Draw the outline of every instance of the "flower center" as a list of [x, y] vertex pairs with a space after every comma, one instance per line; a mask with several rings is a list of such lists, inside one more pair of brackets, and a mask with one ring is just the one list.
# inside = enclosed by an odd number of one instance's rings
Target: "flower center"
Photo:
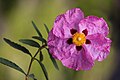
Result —
[[81, 46], [82, 45], [86, 42], [86, 38], [84, 33], [80, 33], [76, 32], [72, 37], [72, 42], [77, 46]]

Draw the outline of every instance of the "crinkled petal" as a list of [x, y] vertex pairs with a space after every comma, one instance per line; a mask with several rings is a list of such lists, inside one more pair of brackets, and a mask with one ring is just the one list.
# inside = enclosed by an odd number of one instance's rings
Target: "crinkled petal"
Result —
[[56, 18], [56, 19], [54, 23], [53, 30], [53, 34], [57, 36], [57, 37], [64, 38], [69, 38], [71, 35], [69, 25], [66, 20], [64, 16], [64, 14], [60, 15]]
[[111, 39], [110, 41], [110, 39], [105, 37], [101, 34], [93, 34], [95, 35], [91, 35], [87, 36], [87, 40], [88, 38], [91, 42], [91, 44], [87, 44], [85, 45], [87, 49], [90, 53], [94, 61], [95, 60], [102, 61], [103, 60], [107, 57], [110, 52]]
[[68, 23], [71, 24], [73, 23], [78, 24], [80, 20], [82, 20], [84, 17], [84, 13], [78, 8], [74, 8], [70, 10], [69, 10], [65, 13], [65, 17]]
[[80, 51], [76, 51], [76, 50], [75, 48], [73, 53], [72, 51], [72, 54], [69, 58], [65, 59], [62, 60], [62, 64], [67, 67], [75, 70], [90, 70], [94, 64], [94, 60], [93, 62], [92, 58], [86, 48], [82, 48]]
[[80, 32], [85, 29], [89, 30], [88, 31], [88, 35], [99, 33], [105, 36], [107, 36], [109, 32], [109, 30], [108, 26], [106, 22], [103, 18], [99, 18], [95, 16], [89, 16], [84, 19], [80, 21], [79, 26], [79, 30]]
[[80, 9], [76, 8], [69, 10], [64, 14], [62, 14], [58, 16], [57, 17], [54, 23], [53, 29], [53, 33], [58, 37], [63, 38], [69, 38], [71, 36], [70, 29], [75, 28], [73, 29], [78, 29], [78, 22], [82, 19], [83, 19], [84, 16], [82, 11]]
[[94, 24], [86, 21], [84, 19], [82, 20], [81, 20], [79, 24], [79, 28], [78, 32], [81, 33], [85, 30], [87, 30], [87, 35], [89, 35], [93, 34], [98, 33], [96, 29]]
[[50, 52], [53, 56], [54, 57], [58, 59], [58, 60], [62, 60], [63, 58], [67, 58], [71, 55], [70, 51], [72, 51], [72, 50], [75, 45], [71, 44], [70, 46], [67, 42], [68, 39], [62, 39], [58, 37], [55, 36], [52, 31], [53, 31], [53, 30], [49, 33], [48, 40], [48, 45]]

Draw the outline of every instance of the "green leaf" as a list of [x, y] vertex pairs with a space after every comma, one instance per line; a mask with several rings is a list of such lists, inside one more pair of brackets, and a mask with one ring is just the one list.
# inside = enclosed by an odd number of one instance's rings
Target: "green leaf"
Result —
[[6, 59], [0, 57], [0, 63], [1, 63], [10, 67], [21, 72], [26, 75], [26, 74], [19, 66], [12, 62]]
[[24, 47], [18, 44], [13, 42], [8, 39], [4, 38], [4, 41], [14, 48], [20, 50], [25, 53], [30, 54], [28, 55], [32, 56], [28, 49], [27, 49]]
[[34, 80], [38, 80], [36, 79], [34, 74], [31, 74], [28, 76]]
[[48, 78], [48, 74], [46, 69], [44, 65], [45, 64], [41, 64], [43, 63], [41, 62], [37, 59], [36, 59], [40, 65], [44, 74], [44, 75], [46, 79], [46, 80], [50, 80]]
[[30, 46], [39, 48], [40, 46], [36, 41], [29, 39], [20, 39], [19, 41], [25, 44], [30, 45]]
[[50, 50], [46, 48], [50, 57], [51, 60], [54, 66], [58, 71], [59, 69], [59, 68], [56, 61], [52, 56], [49, 51]]
[[49, 32], [49, 30], [46, 24], [44, 24], [45, 28], [47, 32], [48, 34]]
[[45, 64], [43, 64], [39, 62], [40, 65], [45, 76], [46, 80], [50, 80], [48, 78], [48, 74], [46, 69], [44, 65]]
[[41, 33], [33, 21], [32, 22], [32, 23], [36, 31], [41, 38], [42, 36], [42, 34]]
[[39, 61], [39, 60], [35, 58], [36, 62], [37, 60], [40, 65], [40, 67], [41, 67], [43, 72], [46, 79], [46, 80], [50, 80], [48, 78], [48, 74], [46, 69], [43, 63]]
[[36, 36], [31, 37], [33, 38], [43, 42], [44, 43], [46, 43], [46, 40], [44, 38]]
[[39, 56], [41, 63], [43, 60], [43, 55], [41, 50]]

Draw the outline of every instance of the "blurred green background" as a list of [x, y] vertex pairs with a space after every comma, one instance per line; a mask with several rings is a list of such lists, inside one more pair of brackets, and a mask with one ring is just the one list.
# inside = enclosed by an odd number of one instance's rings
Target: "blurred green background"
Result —
[[[87, 71], [75, 71], [67, 68], [62, 65], [60, 61], [57, 61], [58, 64], [60, 69], [59, 71], [55, 69], [50, 60], [48, 55], [46, 51], [43, 51], [45, 59], [43, 62], [45, 65], [48, 72], [49, 78], [51, 80], [120, 80], [120, 71], [119, 67], [120, 67], [119, 61], [120, 63], [119, 55], [120, 57], [119, 50], [119, 43], [120, 39], [119, 37], [120, 31], [119, 25], [120, 27], [120, 15], [119, 17], [120, 11], [120, 1], [118, 0], [0, 0], [0, 57], [3, 57], [8, 59], [14, 62], [20, 66], [26, 73], [30, 59], [28, 55], [24, 55], [21, 51], [16, 50], [6, 44], [3, 40], [4, 37], [8, 38], [14, 41], [19, 43], [18, 39], [25, 38], [31, 38], [31, 36], [37, 35], [37, 34], [32, 25], [31, 22], [33, 20], [40, 30], [46, 39], [47, 39], [47, 34], [44, 28], [44, 23], [51, 29], [53, 25], [54, 19], [55, 21], [56, 16], [62, 13], [65, 13], [66, 10], [77, 7], [81, 8], [85, 15], [86, 16], [91, 15], [95, 15], [99, 17], [102, 17], [107, 21], [110, 28], [110, 33], [109, 37], [113, 40], [111, 48], [111, 52], [107, 59], [101, 62], [96, 61], [95, 65], [91, 70]], [[0, 80], [24, 80], [24, 75], [17, 71], [1, 64], [0, 65]], [[36, 78], [39, 80], [45, 80], [45, 78], [40, 67], [39, 66], [36, 62], [34, 62], [32, 68], [31, 73], [35, 73]], [[28, 46], [25, 46], [34, 54], [37, 50]]]

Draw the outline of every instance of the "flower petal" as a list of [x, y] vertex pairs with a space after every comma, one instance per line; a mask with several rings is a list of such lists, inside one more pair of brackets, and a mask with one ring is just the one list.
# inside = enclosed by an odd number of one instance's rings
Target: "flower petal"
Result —
[[104, 34], [102, 35], [107, 36], [109, 32], [108, 26], [106, 22], [103, 18], [99, 18], [95, 16], [89, 16], [84, 19], [80, 21], [79, 25], [80, 31], [86, 29], [88, 30], [88, 35], [99, 33]]
[[56, 19], [54, 23], [53, 30], [53, 35], [54, 33], [57, 37], [64, 38], [69, 38], [71, 35], [69, 25], [66, 20], [64, 14], [60, 15], [56, 18]]
[[87, 40], [88, 38], [91, 42], [91, 44], [88, 44], [84, 45], [88, 48], [87, 49], [90, 53], [93, 59], [94, 60], [98, 59], [96, 60], [101, 61], [103, 60], [107, 57], [110, 52], [111, 39], [110, 41], [110, 39], [105, 37], [101, 34], [93, 34], [95, 35], [91, 35], [87, 36]]
[[84, 13], [78, 8], [74, 8], [70, 10], [69, 10], [65, 13], [65, 17], [67, 21], [69, 24], [73, 23], [78, 24], [80, 20], [82, 20], [84, 17]]
[[70, 51], [72, 51], [72, 50], [75, 45], [71, 44], [71, 45], [67, 43], [68, 39], [62, 39], [58, 37], [55, 36], [52, 31], [53, 31], [53, 30], [49, 33], [48, 40], [48, 45], [50, 52], [53, 56], [54, 57], [58, 59], [58, 60], [62, 60], [63, 58], [67, 58], [71, 55]]
[[70, 57], [66, 59], [64, 59], [62, 60], [62, 64], [67, 67], [75, 70], [90, 70], [94, 64], [94, 61], [93, 61], [91, 56], [89, 55], [88, 51], [84, 48], [83, 48], [79, 51], [74, 50], [74, 51]]
[[69, 10], [64, 14], [62, 14], [58, 16], [57, 17], [54, 23], [53, 29], [53, 33], [58, 37], [63, 38], [70, 38], [71, 35], [70, 30], [71, 29], [78, 29], [78, 22], [82, 19], [83, 19], [84, 16], [82, 11], [78, 8], [74, 8], [74, 9]]

